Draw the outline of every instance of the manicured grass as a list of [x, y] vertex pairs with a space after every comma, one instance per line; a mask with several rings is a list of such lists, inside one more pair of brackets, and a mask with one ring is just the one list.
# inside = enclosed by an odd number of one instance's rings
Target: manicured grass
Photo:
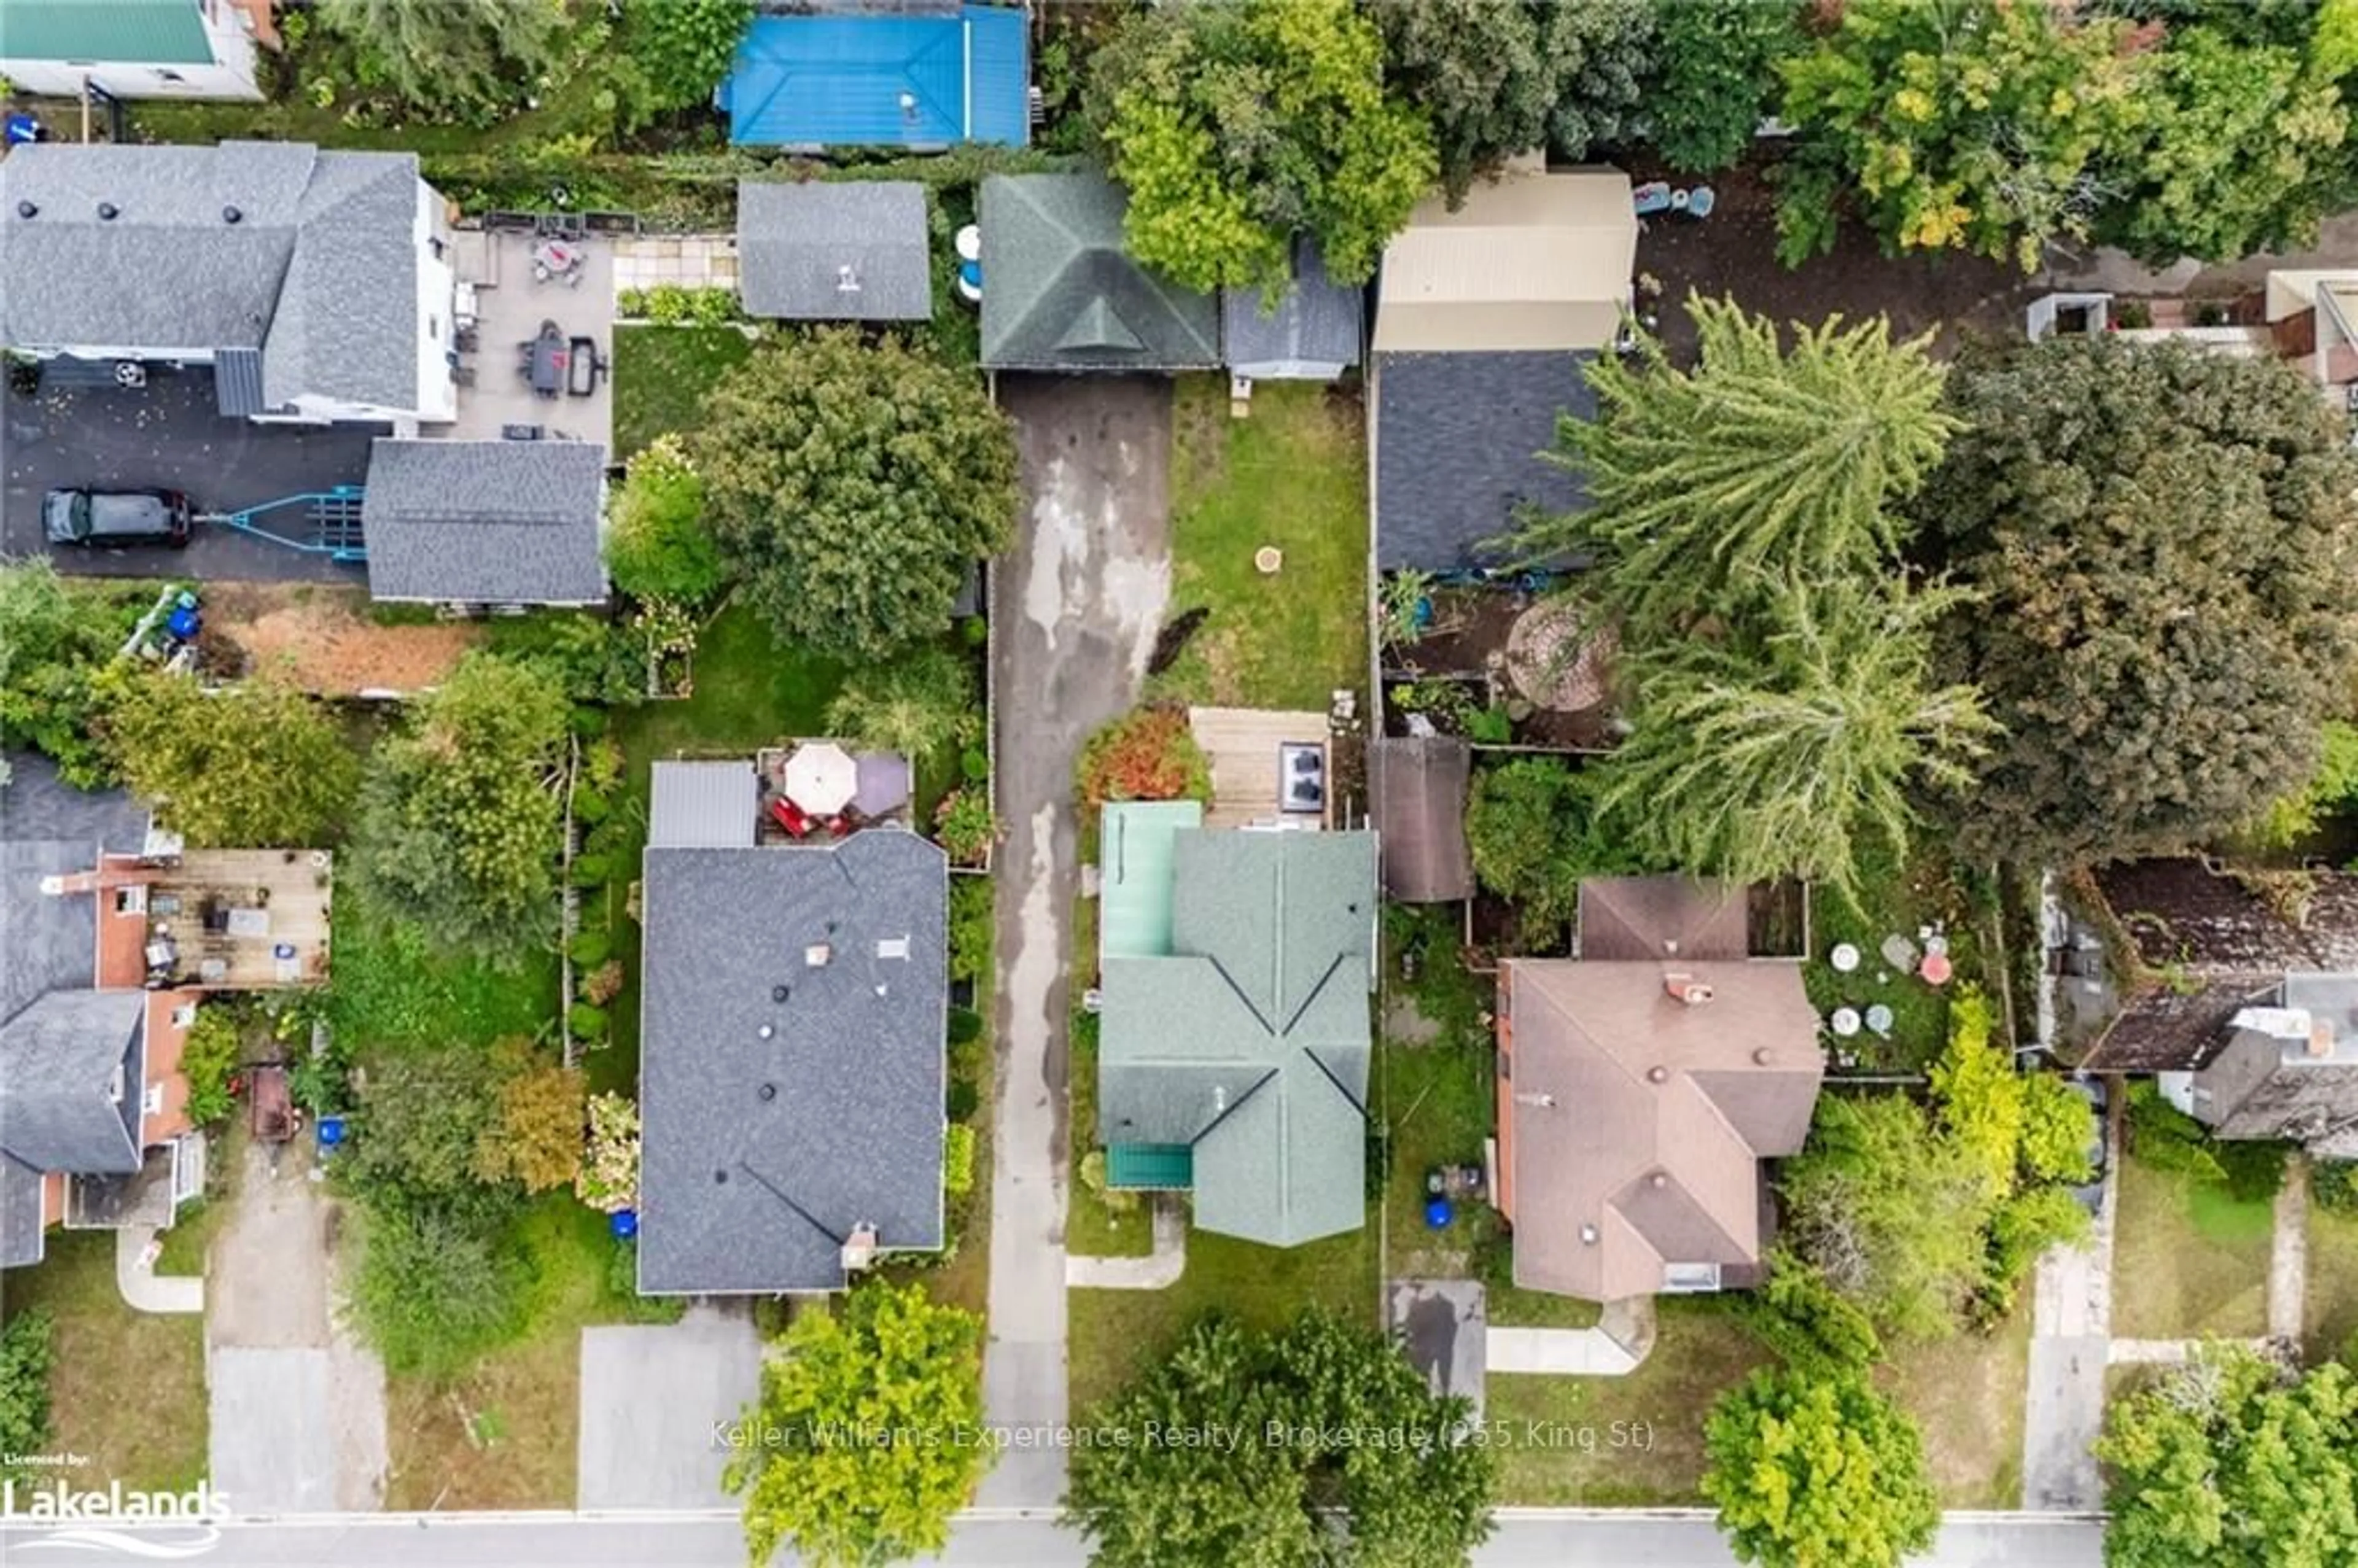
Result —
[[[593, 1088], [636, 1095], [641, 927], [626, 912], [643, 851], [654, 762], [676, 756], [750, 758], [759, 747], [822, 730], [825, 708], [842, 685], [842, 665], [807, 651], [782, 648], [755, 611], [731, 602], [701, 631], [694, 660], [694, 690], [687, 698], [647, 703], [613, 713], [611, 734], [625, 751], [625, 783], [613, 818], [628, 826], [617, 860], [630, 869], [604, 890], [614, 954], [625, 963], [626, 986], [611, 1005], [609, 1044], [590, 1054], [587, 1064]], [[595, 901], [584, 901], [585, 921], [599, 907]]]
[[50, 1229], [42, 1263], [8, 1271], [0, 1286], [8, 1316], [40, 1308], [52, 1317], [51, 1433], [47, 1448], [88, 1457], [65, 1477], [77, 1488], [102, 1489], [118, 1480], [128, 1489], [186, 1490], [209, 1473], [209, 1419], [201, 1316], [136, 1313], [122, 1301], [115, 1280], [115, 1235], [112, 1232]]
[[1943, 1505], [1950, 1508], [2010, 1509], [2021, 1507], [2021, 1464], [2032, 1318], [2031, 1292], [2026, 1284], [2013, 1313], [1987, 1334], [1963, 1333], [1933, 1345], [1891, 1346], [1878, 1378], [1883, 1386], [1909, 1411], [1923, 1433], [1930, 1466]]
[[1698, 1504], [1704, 1422], [1716, 1397], [1771, 1357], [1739, 1320], [1732, 1303], [1704, 1298], [1663, 1298], [1658, 1303], [1659, 1334], [1649, 1359], [1627, 1378], [1492, 1376], [1487, 1379], [1486, 1418], [1504, 1424], [1498, 1501], [1505, 1505], [1622, 1507]]
[[2272, 1208], [2268, 1203], [2238, 1203], [2217, 1187], [2151, 1167], [2131, 1155], [2121, 1162], [2115, 1247], [2113, 1329], [2115, 1336], [2131, 1338], [2249, 1337], [2266, 1332], [2267, 1279], [2273, 1231]]
[[2358, 1347], [2353, 1337], [2358, 1335], [2358, 1214], [2324, 1209], [2311, 1203], [2308, 1229], [2308, 1280], [2304, 1323], [2307, 1357], [2313, 1364]]
[[613, 434], [617, 457], [627, 460], [662, 434], [687, 431], [698, 425], [705, 396], [725, 372], [751, 356], [753, 344], [738, 329], [625, 325], [613, 329]]
[[1167, 1353], [1195, 1320], [1216, 1311], [1255, 1329], [1282, 1329], [1311, 1307], [1321, 1306], [1350, 1321], [1373, 1324], [1378, 1307], [1376, 1249], [1371, 1214], [1369, 1227], [1292, 1249], [1275, 1249], [1190, 1228], [1185, 1272], [1174, 1287], [1155, 1292], [1076, 1290], [1069, 1292], [1068, 1373], [1071, 1407], [1079, 1413], [1124, 1388]]
[[[1811, 952], [1802, 970], [1810, 1000], [1823, 1015], [1844, 1004], [1862, 1011], [1877, 1002], [1890, 1006], [1895, 1021], [1887, 1042], [1864, 1031], [1846, 1041], [1827, 1043], [1857, 1054], [1860, 1071], [1922, 1071], [1946, 1044], [1950, 993], [1964, 983], [1996, 984], [1984, 970], [1982, 915], [1969, 903], [1946, 864], [1930, 855], [1902, 866], [1872, 850], [1861, 857], [1859, 909], [1828, 885], [1811, 890]], [[1943, 922], [1954, 976], [1946, 988], [1933, 988], [1920, 978], [1892, 970], [1879, 953], [1886, 937], [1896, 933], [1917, 944], [1923, 925]], [[1846, 975], [1836, 972], [1826, 958], [1836, 946], [1847, 942], [1858, 947], [1863, 958], [1857, 969]], [[1992, 1000], [2000, 1035], [2006, 1026], [2003, 1006], [1994, 991]]]
[[[1231, 418], [1224, 377], [1191, 376], [1178, 382], [1172, 467], [1173, 557], [1172, 619], [1199, 606], [1211, 612], [1178, 663], [1154, 684], [1158, 694], [1192, 702], [1325, 711], [1336, 688], [1364, 689], [1367, 678], [1368, 535], [1364, 434], [1360, 406], [1314, 384], [1270, 384], [1257, 387], [1248, 419]], [[1255, 553], [1264, 546], [1283, 551], [1282, 571], [1264, 577], [1254, 567]]]

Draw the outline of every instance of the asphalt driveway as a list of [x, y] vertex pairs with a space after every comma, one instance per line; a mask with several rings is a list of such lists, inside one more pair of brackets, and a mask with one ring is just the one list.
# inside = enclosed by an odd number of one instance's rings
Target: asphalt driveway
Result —
[[[1029, 1430], [1038, 1444], [1067, 1420], [1065, 1206], [1066, 941], [1078, 871], [1071, 787], [1076, 756], [1087, 735], [1134, 703], [1170, 593], [1168, 475], [1173, 404], [1169, 382], [1148, 378], [1010, 376], [1000, 380], [1000, 401], [1017, 420], [1025, 510], [1011, 557], [992, 575], [998, 808], [1009, 826], [998, 884], [998, 940], [1001, 967], [984, 1411], [994, 1428]], [[981, 1487], [983, 1506], [1054, 1507], [1064, 1490], [1061, 1450], [1009, 1446]]]
[[[264, 426], [217, 415], [211, 371], [151, 368], [146, 388], [54, 387], [33, 398], [8, 390], [0, 428], [0, 555], [30, 557], [49, 549], [42, 536], [39, 505], [47, 490], [70, 487], [161, 487], [185, 490], [199, 512], [223, 512], [362, 481], [377, 427]], [[223, 528], [200, 525], [195, 540], [184, 550], [147, 547], [103, 552], [60, 547], [52, 554], [61, 570], [112, 577], [187, 577], [206, 580], [360, 582], [362, 570]]]

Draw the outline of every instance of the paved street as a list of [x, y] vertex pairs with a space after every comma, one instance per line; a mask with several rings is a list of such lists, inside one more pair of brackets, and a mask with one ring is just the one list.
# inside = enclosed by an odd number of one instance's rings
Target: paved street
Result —
[[[1078, 867], [1071, 799], [1074, 762], [1086, 736], [1132, 703], [1169, 594], [1167, 488], [1171, 395], [1167, 381], [1115, 378], [1006, 377], [1000, 398], [1018, 422], [1025, 508], [1012, 552], [993, 577], [998, 809], [1010, 827], [999, 864], [998, 946], [1001, 968], [985, 1410], [988, 1422], [1011, 1431], [1052, 1433], [1066, 1421], [1065, 1098], [1066, 940]], [[1052, 1507], [1063, 1493], [1063, 1455], [1053, 1448], [1007, 1449], [985, 1481], [980, 1500], [988, 1506]]]
[[[709, 1513], [596, 1517], [557, 1514], [355, 1516], [279, 1525], [232, 1525], [211, 1549], [183, 1559], [211, 1568], [741, 1568], [744, 1545], [734, 1516]], [[1608, 1515], [1527, 1509], [1501, 1516], [1497, 1532], [1473, 1558], [1478, 1568], [1734, 1568], [1735, 1562], [1707, 1515], [1685, 1512]], [[1952, 1515], [1932, 1553], [1914, 1561], [1910, 1568], [2100, 1568], [2101, 1527], [2085, 1518]], [[930, 1561], [959, 1568], [1079, 1568], [1087, 1561], [1080, 1541], [1041, 1519], [970, 1516], [958, 1524], [950, 1552]], [[0, 1529], [0, 1560], [13, 1564], [135, 1560], [127, 1554], [38, 1544], [39, 1530]], [[159, 1542], [176, 1539], [170, 1530], [138, 1532]]]

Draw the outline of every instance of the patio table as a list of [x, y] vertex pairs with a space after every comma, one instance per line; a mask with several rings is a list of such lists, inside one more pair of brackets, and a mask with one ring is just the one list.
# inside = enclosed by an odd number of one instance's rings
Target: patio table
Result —
[[567, 385], [569, 353], [567, 338], [553, 319], [543, 322], [537, 336], [520, 344], [519, 368], [537, 395], [552, 399], [559, 396]]

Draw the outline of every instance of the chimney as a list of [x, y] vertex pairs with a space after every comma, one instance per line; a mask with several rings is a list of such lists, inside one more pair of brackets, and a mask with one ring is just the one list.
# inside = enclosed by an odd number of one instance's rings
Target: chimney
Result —
[[859, 1272], [871, 1265], [881, 1246], [877, 1227], [871, 1222], [863, 1221], [855, 1225], [841, 1247], [840, 1259], [842, 1268], [847, 1273]]
[[39, 884], [40, 892], [46, 896], [70, 896], [95, 892], [99, 885], [98, 872], [94, 870], [62, 876], [55, 875], [42, 877]]
[[1714, 994], [1709, 985], [1697, 981], [1690, 973], [1675, 971], [1664, 975], [1666, 991], [1672, 999], [1689, 1006], [1698, 1006], [1710, 1002]]
[[2312, 1058], [2325, 1058], [2333, 1055], [2336, 1046], [2336, 1034], [2334, 1023], [2330, 1017], [2313, 1017], [2306, 1044], [2307, 1054]]
[[831, 947], [829, 944], [822, 942], [809, 945], [806, 948], [805, 957], [806, 967], [817, 968], [826, 967], [831, 959]]

